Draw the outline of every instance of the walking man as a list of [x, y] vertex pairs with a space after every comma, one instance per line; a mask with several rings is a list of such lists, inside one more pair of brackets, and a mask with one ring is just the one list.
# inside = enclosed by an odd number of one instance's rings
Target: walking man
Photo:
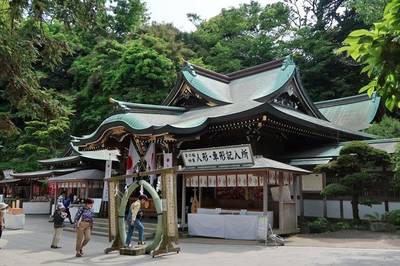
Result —
[[73, 202], [74, 194], [71, 193], [64, 201], [65, 213], [67, 214], [67, 218], [68, 218], [71, 224], [73, 224], [72, 218], [71, 215], [69, 208], [72, 202]]
[[83, 247], [90, 241], [91, 235], [91, 231], [93, 227], [93, 213], [92, 209], [94, 201], [91, 199], [87, 199], [84, 207], [80, 207], [75, 217], [74, 222], [77, 234], [76, 243], [76, 257], [82, 257], [83, 253]]
[[144, 226], [142, 222], [143, 212], [141, 208], [145, 203], [148, 199], [146, 195], [140, 195], [137, 200], [135, 198], [129, 209], [129, 211], [127, 219], [128, 227], [128, 232], [126, 237], [125, 246], [126, 247], [130, 247], [132, 235], [133, 235], [134, 229], [137, 229], [139, 234], [139, 239], [138, 243], [139, 245], [143, 245], [145, 244], [144, 239]]
[[62, 203], [58, 203], [57, 205], [57, 209], [54, 214], [54, 232], [51, 248], [55, 249], [60, 248], [59, 243], [61, 239], [63, 231], [64, 221], [64, 220], [67, 216], [68, 215], [64, 212], [65, 208]]

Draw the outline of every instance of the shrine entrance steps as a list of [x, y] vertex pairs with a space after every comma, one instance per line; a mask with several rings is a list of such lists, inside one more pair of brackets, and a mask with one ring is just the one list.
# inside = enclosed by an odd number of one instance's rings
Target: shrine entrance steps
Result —
[[[108, 237], [108, 229], [109, 225], [108, 223], [108, 219], [102, 218], [95, 218], [94, 223], [94, 225], [92, 233], [93, 235], [102, 236]], [[143, 222], [145, 230], [144, 235], [145, 241], [149, 241], [147, 240], [153, 239], [154, 236], [156, 231], [157, 221], [156, 219], [144, 219]], [[74, 227], [68, 222], [70, 221], [65, 220], [65, 225], [64, 230], [67, 231], [74, 231]], [[133, 243], [137, 242], [138, 237], [138, 233], [135, 229], [132, 241]]]

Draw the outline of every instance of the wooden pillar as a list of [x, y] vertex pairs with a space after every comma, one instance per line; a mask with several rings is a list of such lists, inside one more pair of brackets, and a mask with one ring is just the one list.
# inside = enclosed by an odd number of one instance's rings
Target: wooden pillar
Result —
[[199, 186], [199, 190], [198, 188], [199, 194], [199, 206], [197, 207], [201, 208], [202, 206], [202, 187]]
[[300, 175], [298, 179], [298, 184], [299, 182], [298, 188], [299, 186], [300, 202], [300, 213], [301, 221], [305, 220], [304, 219], [304, 200], [303, 195], [302, 180], [302, 176]]
[[264, 177], [263, 194], [263, 212], [265, 216], [267, 215], [268, 211], [268, 180], [267, 176]]
[[326, 196], [323, 196], [323, 217], [326, 218], [327, 218], [327, 203]]
[[86, 182], [85, 191], [85, 199], [88, 199], [89, 195], [89, 186], [88, 182]]
[[284, 218], [283, 211], [283, 206], [284, 208], [283, 199], [283, 187], [282, 182], [280, 182], [279, 187], [279, 230], [283, 230], [284, 228], [284, 221], [283, 216]]
[[297, 205], [298, 207], [297, 201], [298, 203], [299, 186], [299, 176], [294, 175], [293, 178], [293, 192], [294, 196], [295, 210], [296, 216], [295, 214], [296, 227], [298, 224], [298, 217], [299, 215]]
[[182, 202], [181, 219], [181, 227], [182, 231], [183, 231], [186, 224], [186, 182], [185, 177], [186, 176], [182, 175]]
[[[29, 201], [32, 200], [33, 194], [33, 180], [31, 177], [30, 182], [29, 197]], [[18, 205], [17, 207], [19, 207]]]

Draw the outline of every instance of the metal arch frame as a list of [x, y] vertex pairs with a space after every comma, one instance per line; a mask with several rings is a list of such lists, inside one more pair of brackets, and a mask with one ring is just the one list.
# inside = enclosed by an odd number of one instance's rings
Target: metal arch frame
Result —
[[135, 181], [129, 186], [120, 202], [120, 205], [118, 211], [118, 218], [119, 236], [121, 241], [125, 241], [126, 237], [125, 218], [125, 212], [126, 208], [129, 198], [134, 191], [136, 189], [143, 184], [143, 187], [151, 196], [154, 202], [157, 214], [157, 224], [155, 236], [152, 242], [146, 246], [145, 250], [147, 254], [151, 253], [160, 243], [162, 238], [162, 226], [163, 222], [162, 217], [163, 212], [162, 211], [162, 203], [160, 198], [158, 194], [154, 188], [150, 184], [144, 180], [138, 180], [140, 181]]

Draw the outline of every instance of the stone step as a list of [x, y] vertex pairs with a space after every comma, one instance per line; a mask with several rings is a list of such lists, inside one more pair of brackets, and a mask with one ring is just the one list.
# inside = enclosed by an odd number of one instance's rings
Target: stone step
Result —
[[[108, 231], [103, 231], [95, 230], [95, 228], [92, 232], [92, 235], [94, 235], [108, 237]], [[149, 240], [154, 238], [154, 233], [152, 232], [146, 232], [145, 230], [144, 234], [144, 238], [145, 240]], [[65, 227], [64, 230], [69, 232], [73, 232], [75, 231], [74, 228], [69, 227]], [[136, 230], [133, 235], [133, 239], [136, 241], [138, 237], [138, 233]]]

